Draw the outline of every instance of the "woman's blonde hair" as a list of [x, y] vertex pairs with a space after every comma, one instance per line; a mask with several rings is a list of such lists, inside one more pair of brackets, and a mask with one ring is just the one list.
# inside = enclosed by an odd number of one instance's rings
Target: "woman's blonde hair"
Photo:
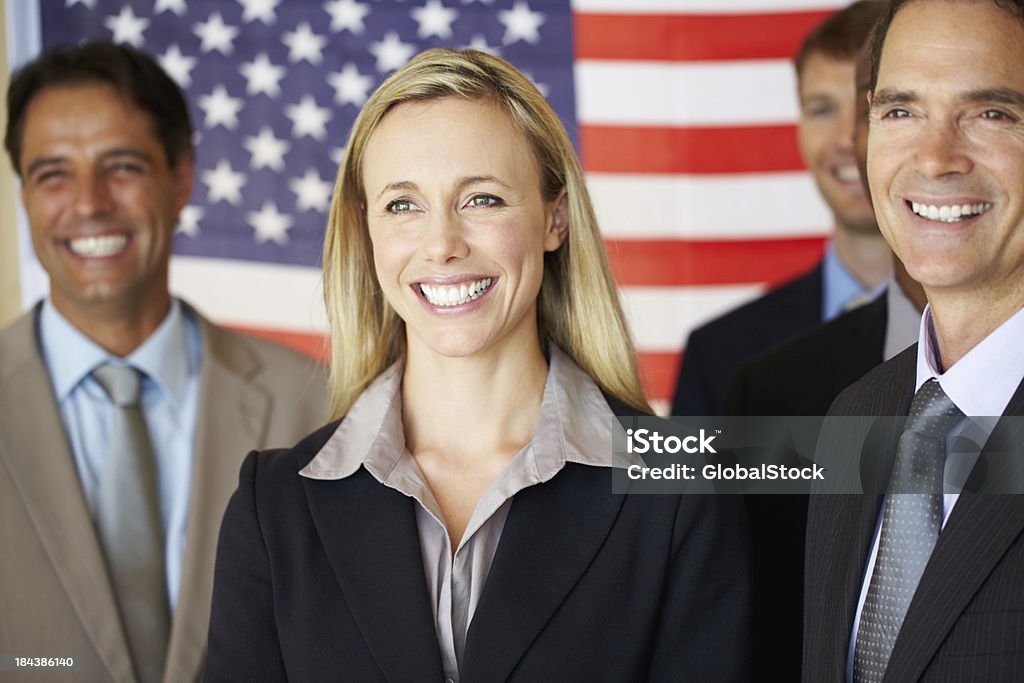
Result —
[[420, 54], [384, 82], [367, 101], [353, 126], [335, 184], [324, 246], [324, 295], [331, 328], [331, 413], [334, 418], [344, 415], [361, 392], [404, 352], [404, 324], [386, 300], [378, 284], [366, 219], [366, 200], [362, 177], [363, 156], [369, 139], [387, 112], [401, 103], [452, 97], [489, 101], [501, 107], [532, 146], [542, 173], [542, 195], [552, 202], [565, 187], [567, 194], [568, 234], [560, 249], [545, 254], [544, 275], [538, 299], [538, 326], [542, 344], [554, 343], [571, 357], [607, 393], [636, 408], [649, 411], [638, 377], [635, 353], [623, 315], [579, 161], [558, 117], [530, 81], [504, 60], [476, 50], [429, 49]]

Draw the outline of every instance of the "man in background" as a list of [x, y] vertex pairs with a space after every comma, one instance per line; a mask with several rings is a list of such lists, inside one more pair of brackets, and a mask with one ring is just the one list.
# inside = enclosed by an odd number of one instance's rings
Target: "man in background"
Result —
[[[864, 487], [863, 495], [812, 495], [808, 515], [806, 579], [804, 674], [805, 681], [1019, 680], [1024, 667], [1024, 643], [1019, 626], [1024, 609], [1020, 578], [1024, 572], [1024, 497], [990, 492], [1020, 492], [1022, 430], [1017, 420], [1024, 412], [1024, 143], [1024, 3], [1020, 0], [914, 0], [890, 2], [873, 39], [868, 176], [880, 228], [911, 276], [922, 284], [929, 300], [918, 331], [918, 343], [872, 371], [836, 398], [822, 432], [816, 457], [850, 469], [850, 481]], [[858, 439], [850, 436], [863, 423], [843, 416], [908, 416], [897, 422], [878, 420]]]
[[[215, 546], [221, 517], [247, 450], [291, 443], [321, 423], [325, 410], [325, 386], [317, 365], [295, 352], [220, 329], [168, 292], [168, 270], [176, 221], [193, 187], [192, 130], [183, 93], [154, 60], [133, 48], [98, 42], [46, 53], [14, 74], [7, 94], [8, 116], [5, 144], [16, 172], [37, 258], [49, 276], [50, 295], [0, 334], [0, 541], [6, 549], [0, 573], [0, 653], [19, 656], [73, 657], [76, 680], [193, 681], [201, 677], [208, 624]], [[20, 680], [53, 679], [53, 669], [19, 670]]]
[[859, 179], [853, 145], [856, 109], [853, 85], [856, 58], [881, 10], [882, 2], [861, 0], [827, 19], [806, 38], [795, 58], [800, 104], [799, 135], [801, 154], [833, 216], [833, 236], [823, 259], [811, 272], [693, 331], [687, 341], [672, 407], [673, 415], [724, 415], [728, 387], [735, 372], [744, 361], [842, 313], [847, 307], [869, 300], [884, 283], [891, 270], [891, 252], [879, 234], [870, 203]]

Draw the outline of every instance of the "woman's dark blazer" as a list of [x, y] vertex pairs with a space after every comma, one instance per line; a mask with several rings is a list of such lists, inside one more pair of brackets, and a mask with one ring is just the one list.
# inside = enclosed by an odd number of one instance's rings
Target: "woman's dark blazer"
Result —
[[[749, 593], [745, 531], [737, 501], [725, 496], [681, 495], [612, 495], [610, 469], [568, 463], [551, 481], [525, 489], [515, 496], [483, 591], [468, 631], [460, 681], [729, 681], [747, 678], [749, 639]], [[314, 433], [292, 449], [250, 454], [242, 467], [239, 486], [225, 513], [217, 556], [206, 681], [444, 681], [444, 676], [420, 551], [413, 500], [377, 482], [364, 468], [341, 480], [312, 480], [298, 474], [334, 432], [337, 422]]]

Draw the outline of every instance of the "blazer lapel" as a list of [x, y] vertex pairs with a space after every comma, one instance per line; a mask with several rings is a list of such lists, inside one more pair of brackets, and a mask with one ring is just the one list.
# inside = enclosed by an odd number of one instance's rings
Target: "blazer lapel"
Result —
[[35, 315], [33, 311], [20, 319], [9, 332], [22, 341], [18, 348], [6, 348], [4, 354], [10, 361], [0, 374], [0, 461], [6, 464], [28, 514], [79, 619], [114, 681], [134, 681], [132, 664], [103, 557], [52, 391], [47, 372], [37, 349], [34, 328]]
[[312, 517], [327, 556], [353, 617], [378, 665], [388, 680], [443, 680], [443, 670], [420, 550], [413, 500], [379, 483], [361, 467], [355, 474], [340, 480], [303, 479]]
[[469, 629], [462, 673], [466, 680], [504, 681], [584, 572], [610, 531], [624, 498], [612, 495], [610, 469], [569, 465], [557, 476], [542, 486], [530, 487], [515, 495], [490, 572]]
[[[871, 405], [854, 406], [853, 414], [881, 416], [868, 430], [860, 450], [841, 457], [855, 461], [865, 493], [820, 495], [812, 504], [819, 510], [811, 515], [814, 519], [813, 538], [809, 520], [808, 553], [816, 549], [824, 554], [823, 560], [809, 555], [806, 559], [807, 586], [816, 585], [815, 594], [806, 593], [807, 609], [819, 612], [806, 614], [808, 628], [821, 628], [822, 634], [805, 633], [807, 638], [821, 639], [829, 654], [830, 664], [813, 663], [817, 671], [828, 669], [828, 680], [844, 680], [857, 604], [859, 600], [865, 568], [883, 497], [878, 486], [887, 478], [899, 439], [901, 422], [893, 417], [906, 414], [912, 395], [915, 356], [910, 352], [894, 363], [890, 372], [876, 378], [865, 392], [871, 399]], [[853, 443], [841, 436], [832, 446], [842, 450]], [[845, 419], [844, 415], [830, 415], [826, 422]], [[841, 427], [835, 431], [841, 435], [845, 433]]]
[[259, 368], [259, 360], [243, 346], [230, 345], [221, 331], [199, 318], [202, 331], [203, 356], [188, 519], [178, 602], [175, 608], [165, 676], [166, 681], [195, 681], [201, 677], [207, 639], [213, 575], [219, 524], [226, 503], [237, 482], [238, 471], [244, 455], [242, 444], [263, 445], [270, 397], [250, 380]]

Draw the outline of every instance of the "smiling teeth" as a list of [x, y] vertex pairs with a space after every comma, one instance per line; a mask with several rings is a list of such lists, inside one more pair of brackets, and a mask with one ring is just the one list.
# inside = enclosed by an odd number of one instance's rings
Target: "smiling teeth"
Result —
[[941, 206], [920, 204], [916, 202], [911, 202], [912, 211], [916, 214], [929, 219], [944, 222], [956, 222], [968, 217], [985, 213], [993, 207], [991, 203], [982, 203], [955, 205], [945, 205]]
[[69, 245], [71, 251], [78, 256], [89, 257], [106, 257], [117, 253], [124, 249], [128, 242], [128, 237], [124, 235], [102, 235], [100, 236], [88, 236], [70, 240]]
[[424, 284], [419, 285], [420, 291], [430, 304], [437, 306], [448, 307], [466, 304], [480, 297], [493, 283], [493, 278], [486, 278], [469, 284], [465, 283], [455, 286], [436, 286]]

